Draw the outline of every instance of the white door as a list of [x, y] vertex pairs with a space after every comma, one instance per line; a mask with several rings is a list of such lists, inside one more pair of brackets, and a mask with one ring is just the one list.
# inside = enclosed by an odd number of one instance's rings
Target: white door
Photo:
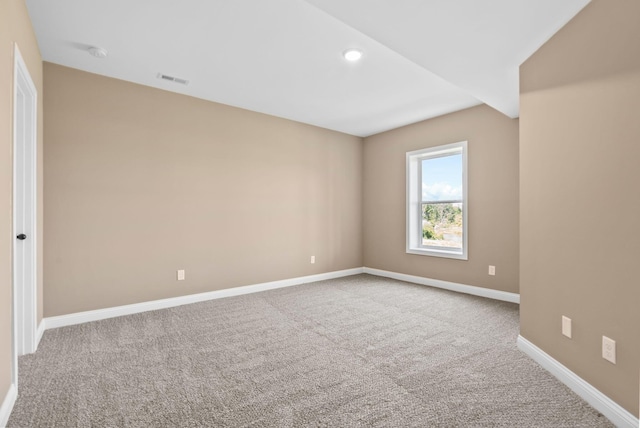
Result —
[[37, 92], [16, 44], [15, 49], [14, 86], [14, 163], [13, 186], [13, 228], [14, 234], [13, 257], [13, 307], [14, 365], [13, 369], [14, 381], [17, 385], [17, 356], [34, 352], [36, 347], [36, 244], [36, 172]]

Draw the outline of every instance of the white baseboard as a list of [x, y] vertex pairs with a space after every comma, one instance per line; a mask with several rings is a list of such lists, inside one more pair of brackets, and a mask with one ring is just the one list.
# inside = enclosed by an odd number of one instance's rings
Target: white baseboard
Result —
[[368, 274], [390, 278], [408, 282], [464, 293], [519, 304], [520, 302], [520, 294], [480, 287], [433, 279], [411, 275], [376, 269], [372, 268], [364, 267], [363, 272]]
[[639, 419], [623, 408], [590, 384], [553, 358], [524, 337], [519, 336], [517, 340], [517, 345], [520, 350], [526, 354], [561, 381], [593, 407], [601, 413], [619, 428], [639, 428]]
[[49, 329], [78, 324], [148, 311], [162, 309], [227, 297], [235, 296], [263, 291], [331, 279], [363, 273], [363, 267], [331, 272], [270, 282], [232, 288], [202, 293], [121, 306], [51, 317], [43, 319], [44, 328]]
[[13, 382], [10, 386], [0, 407], [0, 427], [6, 427], [11, 413], [17, 397], [17, 389]]
[[43, 335], [46, 328], [46, 319], [43, 318], [39, 324], [36, 332], [35, 343], [35, 347], [34, 352], [36, 351], [38, 347]]
[[427, 278], [364, 267], [288, 279], [196, 294], [96, 310], [44, 318], [38, 329], [38, 342], [42, 335], [41, 331], [66, 326], [149, 311], [173, 307], [187, 304], [263, 291], [296, 285], [365, 273], [421, 284], [484, 297], [516, 303], [520, 303], [518, 294]]

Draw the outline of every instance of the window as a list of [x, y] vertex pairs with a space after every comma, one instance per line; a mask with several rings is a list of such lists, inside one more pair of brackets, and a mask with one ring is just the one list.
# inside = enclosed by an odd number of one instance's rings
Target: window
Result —
[[408, 253], [467, 260], [467, 141], [456, 143], [406, 153], [407, 171], [407, 243], [406, 252]]

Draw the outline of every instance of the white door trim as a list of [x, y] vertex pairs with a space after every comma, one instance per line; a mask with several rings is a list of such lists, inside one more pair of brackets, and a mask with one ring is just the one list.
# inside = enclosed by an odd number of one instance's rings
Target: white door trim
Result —
[[[16, 43], [14, 49], [13, 140], [13, 273], [13, 295], [12, 310], [13, 314], [12, 367], [12, 382], [17, 388], [18, 380], [18, 355], [34, 352], [36, 348], [37, 328], [37, 229], [37, 192], [37, 90]], [[17, 229], [18, 202], [24, 200], [25, 193], [28, 195], [30, 202], [28, 211], [25, 216], [27, 224], [28, 234], [32, 251], [27, 255], [28, 259], [26, 265], [31, 278], [26, 287], [19, 286], [17, 278], [17, 246], [23, 242], [16, 239], [17, 235], [25, 232]], [[24, 175], [20, 174], [25, 171], [31, 178], [26, 181], [30, 191], [24, 193], [19, 191]], [[22, 151], [26, 160], [21, 166], [18, 153], [21, 145], [27, 148]], [[19, 95], [24, 100], [18, 104]]]

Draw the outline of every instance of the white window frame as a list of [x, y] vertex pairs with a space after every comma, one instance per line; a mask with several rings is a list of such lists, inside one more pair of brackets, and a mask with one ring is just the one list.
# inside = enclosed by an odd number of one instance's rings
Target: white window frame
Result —
[[[406, 253], [429, 256], [441, 257], [464, 260], [468, 260], [468, 197], [467, 168], [468, 162], [467, 141], [460, 142], [427, 148], [406, 153]], [[462, 155], [462, 176], [463, 196], [462, 200], [463, 234], [462, 249], [443, 248], [424, 246], [422, 242], [422, 174], [421, 168], [422, 160], [451, 155], [459, 153]]]

